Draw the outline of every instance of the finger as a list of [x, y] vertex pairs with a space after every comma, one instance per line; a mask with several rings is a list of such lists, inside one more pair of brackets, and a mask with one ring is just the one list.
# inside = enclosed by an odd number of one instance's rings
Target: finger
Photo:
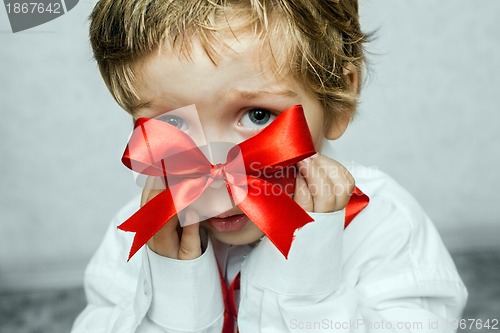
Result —
[[332, 192], [336, 199], [335, 210], [340, 210], [344, 208], [347, 204], [351, 196], [355, 186], [355, 182], [354, 178], [348, 170], [340, 163], [325, 156], [320, 155], [315, 161], [319, 168], [324, 170], [329, 183], [333, 185]]
[[313, 196], [315, 212], [328, 212], [340, 210], [346, 206], [348, 202], [354, 187], [354, 179], [347, 169], [340, 163], [325, 156], [318, 155], [309, 162], [308, 168], [306, 168], [306, 180]]
[[293, 199], [298, 204], [306, 211], [310, 212], [314, 212], [314, 204], [313, 199], [306, 182], [304, 178], [300, 173], [296, 178], [295, 190]]
[[143, 190], [142, 189], [141, 201], [140, 205], [141, 207], [145, 205], [148, 200], [149, 195], [151, 190], [153, 187], [154, 178], [152, 177], [147, 177]]
[[317, 154], [315, 156], [304, 160], [299, 170], [304, 177], [305, 181], [306, 182], [313, 201], [314, 212], [329, 212], [334, 211], [335, 205], [335, 198], [332, 191], [333, 186], [326, 175], [326, 169], [319, 166], [316, 162]]
[[171, 258], [177, 259], [178, 252], [179, 246], [179, 237], [175, 227], [179, 224], [177, 214], [170, 220], [158, 231], [153, 236], [147, 243], [150, 249], [160, 255]]
[[[350, 195], [354, 189], [355, 185], [355, 181], [354, 178], [348, 170], [340, 163], [334, 160], [322, 155], [318, 155], [314, 162], [321, 168], [323, 168], [326, 170], [326, 174], [329, 179], [336, 183], [342, 184], [345, 188], [341, 188], [345, 191], [343, 193]], [[337, 193], [341, 193], [338, 190]]]
[[193, 210], [187, 210], [185, 218], [185, 227], [183, 227], [178, 254], [178, 259], [183, 260], [191, 260], [197, 258], [201, 255], [201, 245], [198, 218], [198, 214]]
[[165, 187], [161, 178], [157, 177], [148, 177], [146, 180], [145, 186], [142, 192], [141, 199], [141, 207], [143, 206], [149, 201], [164, 190], [166, 188]]

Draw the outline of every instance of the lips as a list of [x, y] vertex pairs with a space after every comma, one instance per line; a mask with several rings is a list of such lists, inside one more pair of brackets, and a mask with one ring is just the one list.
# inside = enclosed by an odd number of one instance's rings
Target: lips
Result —
[[237, 231], [241, 229], [246, 225], [249, 220], [247, 216], [243, 214], [239, 214], [235, 215], [222, 217], [214, 217], [207, 220], [208, 224], [214, 229], [220, 232], [228, 232]]

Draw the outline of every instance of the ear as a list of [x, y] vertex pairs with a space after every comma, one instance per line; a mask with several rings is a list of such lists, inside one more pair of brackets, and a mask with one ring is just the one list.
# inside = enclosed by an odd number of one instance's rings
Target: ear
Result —
[[[326, 130], [325, 137], [330, 140], [335, 140], [341, 137], [347, 128], [351, 120], [355, 110], [353, 105], [353, 109], [347, 109], [337, 118], [331, 121], [329, 125]], [[346, 81], [349, 87], [349, 91], [354, 95], [357, 95], [359, 92], [360, 79], [360, 75], [359, 71], [356, 66], [351, 63], [347, 63], [343, 70], [343, 74]]]

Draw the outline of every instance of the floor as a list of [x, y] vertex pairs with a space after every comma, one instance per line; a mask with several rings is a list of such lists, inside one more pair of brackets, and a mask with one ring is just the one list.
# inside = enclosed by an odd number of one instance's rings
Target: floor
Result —
[[[68, 333], [75, 318], [85, 305], [85, 297], [81, 288], [67, 290], [6, 293], [0, 293], [0, 333]], [[496, 320], [500, 320], [500, 251], [484, 251], [473, 253], [455, 254], [454, 259], [464, 281], [468, 287], [470, 297], [463, 318], [468, 319]], [[458, 332], [500, 332], [500, 322], [495, 329], [463, 329]]]

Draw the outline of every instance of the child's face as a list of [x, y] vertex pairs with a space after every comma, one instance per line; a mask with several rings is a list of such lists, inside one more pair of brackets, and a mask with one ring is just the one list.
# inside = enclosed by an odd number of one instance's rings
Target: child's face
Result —
[[[263, 63], [260, 44], [254, 36], [240, 35], [237, 40], [233, 37], [229, 37], [224, 41], [232, 47], [218, 50], [217, 66], [212, 62], [199, 43], [194, 42], [194, 47], [190, 60], [165, 51], [151, 53], [138, 68], [141, 74], [141, 84], [138, 88], [139, 106], [134, 112], [134, 118], [144, 117], [153, 118], [175, 109], [195, 104], [207, 142], [231, 142], [237, 144], [253, 136], [260, 130], [270, 124], [279, 113], [290, 107], [298, 104], [302, 105], [316, 149], [319, 150], [325, 134], [325, 123], [324, 110], [315, 96], [293, 81], [277, 80], [270, 69]], [[201, 221], [201, 226], [220, 241], [230, 244], [246, 244], [254, 242], [263, 236], [262, 232], [240, 211], [237, 206], [224, 213], [211, 215], [220, 217]], [[217, 197], [228, 193], [224, 185], [207, 189], [210, 194], [204, 202], [206, 210], [211, 208], [219, 212]], [[189, 132], [188, 126], [178, 117], [172, 119], [171, 123]]]

